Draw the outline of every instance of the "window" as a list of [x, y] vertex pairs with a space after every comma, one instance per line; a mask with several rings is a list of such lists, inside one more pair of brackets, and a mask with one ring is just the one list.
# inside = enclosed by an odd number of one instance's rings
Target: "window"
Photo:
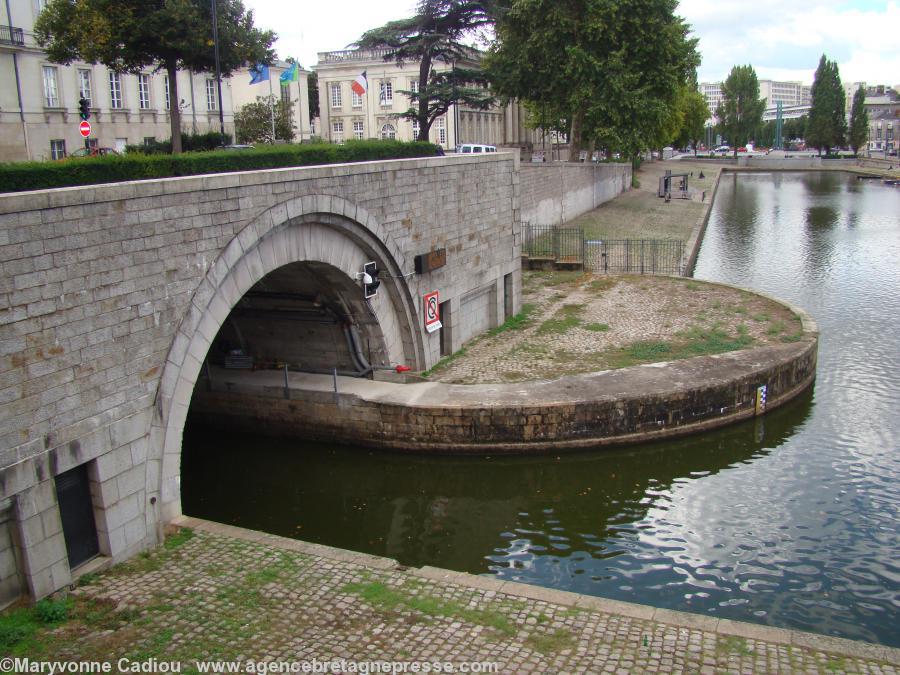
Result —
[[164, 79], [165, 101], [165, 109], [168, 110], [170, 109], [170, 92], [169, 79], [166, 75]]
[[109, 84], [110, 90], [111, 108], [115, 109], [119, 109], [123, 108], [122, 90], [120, 73], [110, 71], [109, 74]]
[[396, 138], [396, 131], [395, 127], [391, 124], [384, 124], [381, 130], [381, 139], [388, 139], [392, 140]]
[[138, 74], [139, 98], [139, 109], [146, 110], [150, 108], [150, 76], [146, 74]]
[[218, 110], [217, 99], [217, 94], [216, 81], [213, 79], [206, 79], [206, 87], [207, 109], [210, 110]]
[[361, 122], [353, 122], [353, 136], [356, 140], [361, 141], [365, 132], [365, 125]]
[[411, 79], [409, 83], [409, 90], [413, 93], [418, 93], [419, 91], [419, 80], [415, 79]]
[[447, 137], [445, 120], [444, 116], [437, 119], [438, 139], [438, 143], [441, 145], [445, 145], [447, 141]]
[[393, 101], [393, 94], [392, 83], [389, 79], [380, 83], [380, 101], [382, 105], [392, 105]]
[[50, 66], [43, 66], [44, 103], [46, 107], [59, 107], [59, 100], [57, 78], [57, 68]]
[[332, 142], [339, 143], [343, 143], [343, 121], [335, 121], [332, 125]]
[[55, 139], [50, 141], [51, 158], [55, 160], [66, 157], [66, 148], [64, 139]]
[[886, 134], [886, 140], [891, 141], [892, 141], [894, 136], [893, 132], [893, 128], [892, 124], [887, 125]]
[[330, 91], [331, 107], [335, 109], [341, 108], [342, 104], [342, 98], [341, 85], [338, 83], [332, 83], [330, 86]]
[[361, 108], [362, 106], [363, 100], [362, 96], [358, 94], [354, 91], [351, 91], [351, 103], [353, 108]]
[[88, 106], [92, 107], [91, 70], [78, 69], [79, 97], [84, 99], [88, 102]]
[[156, 142], [156, 141], [155, 137], [151, 136], [147, 137], [143, 137], [143, 145], [147, 146], [152, 145]]
[[280, 83], [280, 96], [282, 101], [290, 102], [290, 87], [289, 83]]
[[420, 132], [420, 125], [418, 119], [412, 120], [413, 140], [417, 140]]

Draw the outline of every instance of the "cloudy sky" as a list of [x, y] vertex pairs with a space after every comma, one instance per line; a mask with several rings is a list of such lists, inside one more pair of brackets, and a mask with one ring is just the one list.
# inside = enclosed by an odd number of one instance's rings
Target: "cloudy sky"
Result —
[[[679, 12], [693, 28], [702, 56], [699, 77], [701, 81], [723, 80], [735, 64], [752, 64], [760, 78], [798, 80], [810, 83], [821, 53], [837, 61], [843, 82], [865, 81], [871, 84], [900, 84], [900, 0], [685, 0], [681, 0]], [[412, 14], [416, 0], [334, 0], [288, 3], [283, 0], [244, 0], [245, 6], [255, 11], [256, 26], [274, 29], [279, 36], [276, 46], [279, 57], [294, 56], [308, 69], [315, 64], [317, 52], [343, 49], [367, 29]]]

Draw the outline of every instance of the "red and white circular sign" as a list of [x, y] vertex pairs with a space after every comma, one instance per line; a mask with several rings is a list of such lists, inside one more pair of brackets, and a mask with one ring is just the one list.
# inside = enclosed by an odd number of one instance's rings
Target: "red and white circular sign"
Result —
[[88, 120], [82, 120], [79, 126], [79, 131], [82, 136], [86, 138], [90, 136], [91, 130], [91, 126]]

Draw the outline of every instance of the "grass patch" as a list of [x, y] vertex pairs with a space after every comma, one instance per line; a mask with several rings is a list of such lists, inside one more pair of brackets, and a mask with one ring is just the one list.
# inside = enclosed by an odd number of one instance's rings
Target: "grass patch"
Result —
[[749, 656], [754, 654], [754, 651], [748, 647], [745, 639], [737, 636], [727, 636], [718, 640], [716, 647], [717, 654], [737, 654], [743, 656]]
[[178, 531], [168, 536], [164, 543], [164, 548], [167, 550], [173, 550], [178, 548], [195, 536], [193, 530], [186, 528], [180, 528]]
[[489, 338], [501, 333], [512, 330], [520, 330], [526, 328], [531, 325], [531, 316], [535, 310], [536, 306], [534, 304], [524, 303], [519, 313], [509, 318], [502, 324], [490, 330], [486, 334]]
[[736, 335], [730, 335], [717, 326], [709, 327], [695, 326], [678, 334], [679, 341], [644, 341], [633, 343], [627, 346], [602, 353], [601, 357], [611, 368], [621, 368], [644, 363], [683, 359], [698, 356], [718, 354], [743, 349], [754, 342], [746, 326], [742, 325], [737, 327]]
[[684, 285], [688, 290], [695, 291], [700, 290], [701, 286], [695, 282], [688, 282]]
[[617, 280], [609, 277], [605, 277], [603, 278], [595, 279], [590, 282], [589, 287], [590, 290], [598, 293], [611, 289], [618, 283]]
[[30, 656], [43, 655], [47, 646], [47, 641], [40, 639], [38, 634], [44, 628], [61, 624], [68, 619], [73, 603], [70, 599], [47, 599], [40, 601], [30, 608], [17, 608], [0, 615], [0, 654], [16, 656]]
[[431, 617], [442, 617], [462, 620], [494, 629], [506, 635], [514, 635], [515, 627], [500, 613], [487, 610], [478, 610], [465, 607], [457, 603], [445, 600], [423, 593], [413, 595], [402, 588], [392, 588], [380, 582], [348, 583], [342, 590], [360, 597], [363, 601], [381, 611], [394, 612], [404, 609], [410, 609]]
[[468, 353], [466, 347], [464, 347], [452, 354], [443, 358], [431, 368], [421, 373], [421, 376], [427, 378], [433, 374], [445, 368], [454, 361]]
[[560, 629], [551, 634], [531, 634], [525, 641], [526, 645], [532, 649], [546, 655], [573, 648], [575, 644], [574, 638], [570, 632]]
[[767, 329], [766, 334], [772, 336], [779, 335], [785, 331], [786, 327], [786, 323], [782, 320], [778, 320], [771, 323]]
[[771, 321], [771, 316], [767, 313], [757, 313], [752, 316], [753, 320], [759, 323], [763, 323]]
[[609, 324], [595, 323], [584, 324], [583, 328], [590, 331], [597, 332], [605, 332], [610, 330]]
[[566, 304], [555, 313], [553, 317], [543, 322], [539, 327], [537, 331], [538, 335], [557, 334], [563, 334], [567, 332], [571, 329], [581, 325], [581, 320], [580, 315], [584, 312], [585, 306], [581, 304]]

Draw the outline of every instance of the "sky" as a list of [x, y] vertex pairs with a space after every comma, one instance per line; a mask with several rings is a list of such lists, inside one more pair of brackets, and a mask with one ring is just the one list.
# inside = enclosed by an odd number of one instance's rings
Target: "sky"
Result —
[[[846, 84], [863, 80], [870, 84], [900, 85], [900, 0], [681, 0], [678, 12], [692, 28], [693, 36], [698, 38], [702, 61], [697, 73], [700, 81], [723, 81], [734, 65], [752, 65], [760, 79], [797, 80], [810, 84], [821, 54], [837, 62], [842, 81]], [[280, 0], [243, 0], [246, 7], [253, 10], [257, 27], [273, 29], [279, 37], [275, 47], [280, 59], [293, 55], [307, 70], [316, 64], [318, 52], [343, 50], [366, 30], [413, 14], [416, 0], [322, 0], [299, 2]]]

